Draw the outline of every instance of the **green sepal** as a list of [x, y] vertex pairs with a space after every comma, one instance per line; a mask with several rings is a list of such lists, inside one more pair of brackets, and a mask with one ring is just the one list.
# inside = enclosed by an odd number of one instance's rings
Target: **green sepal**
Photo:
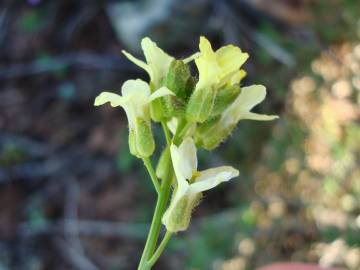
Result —
[[136, 122], [137, 128], [136, 136], [137, 149], [139, 153], [140, 156], [144, 157], [148, 157], [152, 155], [155, 149], [155, 143], [152, 132], [150, 122], [144, 121], [143, 119], [137, 118]]
[[150, 103], [150, 115], [152, 120], [156, 122], [160, 122], [165, 120], [163, 119], [166, 119], [166, 111], [162, 98], [157, 98]]
[[212, 150], [225, 140], [231, 133], [235, 127], [235, 125], [225, 128], [221, 123], [221, 116], [217, 116], [199, 125], [196, 130], [195, 137], [195, 141], [197, 146], [203, 148], [207, 150]]
[[218, 91], [215, 99], [213, 108], [211, 114], [212, 117], [220, 115], [227, 108], [232, 104], [239, 94], [241, 90], [239, 86], [227, 86], [222, 89]]
[[152, 155], [155, 149], [155, 143], [152, 132], [150, 122], [144, 120], [139, 118], [137, 118], [135, 124], [135, 128], [134, 130], [130, 130], [129, 135], [129, 145], [130, 153], [135, 156], [139, 158], [141, 158], [148, 157]]
[[142, 158], [139, 155], [138, 151], [137, 153], [136, 141], [135, 132], [134, 130], [130, 130], [129, 133], [128, 140], [130, 153], [135, 156], [139, 158]]
[[156, 169], [156, 174], [158, 178], [164, 181], [165, 181], [168, 176], [169, 166], [170, 162], [171, 164], [170, 149], [168, 145], [162, 152], [159, 159]]
[[204, 89], [199, 89], [193, 92], [188, 103], [186, 111], [186, 117], [188, 121], [202, 123], [209, 119], [211, 115], [213, 108], [216, 95], [216, 91], [213, 89], [208, 89], [202, 88]]
[[176, 205], [172, 205], [174, 201], [171, 202], [169, 208], [165, 213], [162, 220], [167, 230], [167, 231], [175, 233], [181, 231], [185, 231], [189, 226], [193, 209], [198, 205], [202, 197], [202, 193], [195, 194], [187, 194], [180, 199], [180, 200], [176, 202]]

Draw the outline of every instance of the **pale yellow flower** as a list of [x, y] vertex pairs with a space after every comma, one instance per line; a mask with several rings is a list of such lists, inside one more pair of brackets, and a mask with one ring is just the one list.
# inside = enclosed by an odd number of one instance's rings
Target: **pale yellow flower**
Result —
[[122, 106], [125, 111], [128, 119], [130, 129], [135, 129], [136, 118], [139, 118], [146, 121], [146, 122], [150, 121], [149, 104], [155, 99], [167, 95], [174, 95], [172, 91], [171, 91], [165, 87], [160, 88], [151, 94], [149, 85], [144, 81], [138, 79], [136, 80], [129, 80], [124, 83], [122, 87], [122, 96], [114, 93], [108, 92], [103, 92], [97, 97], [96, 97], [94, 105], [99, 106], [109, 102], [112, 107]]
[[248, 54], [243, 52], [237, 47], [233, 45], [229, 45], [222, 47], [215, 52], [213, 50], [209, 41], [204, 37], [200, 37], [200, 42], [199, 46], [200, 50], [200, 56], [195, 59], [196, 66], [199, 72], [199, 80], [195, 89], [208, 88], [215, 85], [219, 87], [226, 83], [228, 80], [232, 83], [238, 83], [242, 77], [246, 74], [243, 70], [239, 70], [240, 68], [248, 58]]
[[134, 57], [134, 56], [127, 52], [123, 50], [123, 54], [131, 61], [135, 64], [142, 68], [149, 74], [151, 82], [157, 89], [160, 85], [161, 81], [166, 75], [168, 71], [169, 67], [171, 63], [174, 59], [173, 57], [169, 55], [160, 48], [150, 38], [146, 37], [141, 40], [141, 46], [145, 55], [146, 63], [143, 61]]
[[187, 136], [178, 148], [173, 144], [170, 149], [172, 161], [177, 181], [177, 186], [170, 204], [169, 207], [164, 214], [162, 221], [169, 231], [175, 232], [177, 231], [186, 230], [189, 224], [192, 208], [196, 206], [196, 200], [202, 192], [213, 188], [223, 182], [225, 182], [239, 175], [239, 171], [229, 166], [222, 166], [201, 171], [197, 171], [197, 163], [196, 148], [193, 139]]
[[261, 85], [253, 85], [241, 88], [241, 92], [234, 102], [223, 112], [221, 117], [220, 124], [226, 128], [237, 124], [237, 122], [244, 119], [264, 121], [269, 121], [278, 118], [278, 116], [274, 115], [257, 114], [250, 111], [253, 107], [260, 103], [265, 99], [266, 95], [266, 90], [265, 86]]

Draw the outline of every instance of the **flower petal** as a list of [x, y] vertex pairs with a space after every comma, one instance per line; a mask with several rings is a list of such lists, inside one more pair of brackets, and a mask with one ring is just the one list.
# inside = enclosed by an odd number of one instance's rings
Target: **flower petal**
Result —
[[212, 168], [207, 170], [201, 171], [199, 176], [196, 179], [194, 183], [190, 185], [189, 190], [189, 192], [196, 193], [202, 192], [213, 188], [220, 184], [220, 183], [228, 181], [232, 178], [233, 178], [239, 175], [239, 171], [229, 166], [220, 166], [222, 167]]
[[210, 42], [206, 38], [202, 36], [200, 39], [199, 48], [201, 53], [199, 57], [195, 59], [195, 63], [197, 67], [199, 74], [199, 80], [196, 86], [196, 89], [201, 89], [218, 82], [218, 75], [220, 71], [217, 61], [216, 55], [211, 46]]
[[135, 80], [128, 80], [123, 84], [122, 89], [123, 97], [127, 99], [123, 107], [126, 112], [130, 128], [133, 129], [135, 128], [136, 118], [140, 118], [144, 120], [151, 119], [148, 113], [149, 107], [150, 86], [146, 82], [139, 79]]
[[235, 100], [236, 106], [242, 110], [243, 111], [249, 111], [255, 106], [264, 100], [266, 96], [266, 90], [265, 86], [261, 85], [252, 85], [250, 86], [241, 88], [241, 92], [237, 99]]
[[108, 102], [110, 102], [110, 104], [112, 107], [123, 106], [124, 102], [124, 98], [121, 96], [117, 94], [109, 92], [102, 92], [101, 94], [97, 96], [94, 102], [94, 106], [99, 106], [104, 104]]
[[166, 74], [172, 61], [175, 59], [166, 53], [160, 48], [150, 38], [146, 37], [142, 39], [141, 44], [147, 63], [150, 68], [150, 72], [149, 72], [151, 79], [154, 83], [156, 87], [157, 87], [161, 80]]
[[153, 100], [166, 95], [174, 95], [176, 94], [171, 91], [171, 90], [164, 86], [160, 88], [150, 95], [150, 101], [154, 101]]
[[178, 191], [182, 194], [188, 189], [189, 185], [187, 181], [185, 176], [186, 174], [186, 170], [188, 169], [186, 164], [184, 164], [184, 158], [176, 145], [172, 144], [170, 147], [171, 158], [175, 173], [178, 185], [177, 187]]
[[124, 50], [122, 50], [122, 52], [128, 59], [129, 60], [135, 64], [136, 65], [142, 68], [143, 69], [150, 75], [150, 71], [151, 72], [149, 68], [148, 64], [147, 64], [143, 61], [135, 57], [129, 53]]
[[192, 138], [188, 137], [183, 140], [183, 141], [179, 147], [179, 150], [182, 156], [183, 157], [185, 178], [188, 179], [192, 178], [193, 173], [197, 171], [197, 163], [198, 163], [196, 154], [197, 150], [194, 142]]
[[171, 150], [171, 156], [176, 176], [181, 176], [179, 178], [190, 179], [197, 168], [197, 164], [196, 149], [193, 139], [189, 137], [185, 138], [180, 146], [171, 145], [170, 152]]
[[250, 112], [251, 109], [265, 99], [266, 93], [266, 88], [261, 85], [254, 85], [250, 86], [241, 88], [241, 93], [231, 105], [223, 113], [221, 121], [224, 126], [228, 126], [235, 125], [238, 121], [242, 119], [263, 120], [272, 120], [276, 118], [276, 116], [268, 116], [264, 115], [260, 116], [259, 114], [251, 113]]
[[254, 120], [263, 121], [270, 121], [279, 118], [277, 115], [273, 115], [259, 114], [250, 112], [246, 112], [240, 115], [240, 119]]
[[229, 81], [230, 85], [232, 85], [239, 84], [242, 79], [247, 75], [247, 72], [245, 70], [241, 69], [241, 70], [234, 72], [236, 73], [231, 74], [230, 80]]
[[178, 118], [174, 117], [173, 117], [167, 122], [167, 126], [172, 134], [175, 135], [177, 129], [178, 123]]
[[200, 52], [197, 52], [184, 59], [182, 61], [186, 64], [194, 60], [200, 56], [201, 55]]
[[201, 54], [201, 55], [206, 56], [216, 57], [215, 53], [212, 48], [211, 44], [208, 39], [207, 39], [203, 36], [200, 37], [199, 47]]
[[223, 47], [222, 47], [216, 51], [217, 59], [222, 71], [221, 72], [221, 77], [227, 76], [227, 75], [236, 71], [243, 65], [248, 58], [250, 56], [246, 53], [243, 53], [239, 48], [233, 45], [228, 45]]
[[138, 79], [134, 80], [127, 80], [122, 86], [122, 93], [124, 97], [129, 97], [134, 95], [136, 96], [138, 101], [140, 101], [139, 99], [145, 99], [149, 97], [150, 95], [150, 88], [148, 84], [145, 81]]

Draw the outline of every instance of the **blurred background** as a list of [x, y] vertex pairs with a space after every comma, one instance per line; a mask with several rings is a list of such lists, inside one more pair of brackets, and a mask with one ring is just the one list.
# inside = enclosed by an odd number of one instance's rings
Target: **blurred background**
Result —
[[[245, 66], [248, 74], [244, 84], [262, 83], [268, 87], [268, 98], [255, 110], [272, 114], [280, 114], [280, 120], [271, 122], [242, 121], [230, 139], [210, 155], [204, 151], [200, 152], [200, 168], [228, 163], [242, 172], [238, 179], [207, 193], [202, 203], [195, 211], [190, 229], [174, 238], [155, 269], [180, 269], [250, 270], [274, 261], [302, 261], [354, 270], [360, 269], [360, 26], [360, 2], [356, 0], [198, 0], [88, 1], [2, 0], [0, 6], [0, 269], [56, 269], [92, 270], [97, 269], [135, 269], [142, 250], [155, 201], [155, 194], [141, 162], [129, 154], [127, 142], [127, 121], [123, 111], [105, 106], [93, 108], [94, 98], [103, 90], [118, 91], [126, 79], [139, 77], [147, 80], [147, 75], [119, 53], [123, 48], [142, 58], [139, 41], [148, 35], [169, 53], [177, 57], [184, 57], [197, 50], [199, 35], [206, 35], [216, 48], [229, 43], [238, 45], [251, 56]], [[154, 127], [158, 145], [163, 141], [160, 129]]]

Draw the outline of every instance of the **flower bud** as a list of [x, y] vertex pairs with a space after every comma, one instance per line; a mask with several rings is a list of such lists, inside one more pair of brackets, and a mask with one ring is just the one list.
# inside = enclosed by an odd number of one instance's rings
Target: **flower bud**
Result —
[[201, 88], [199, 89], [194, 91], [189, 100], [186, 111], [186, 117], [189, 121], [202, 123], [206, 121], [210, 116], [213, 108], [216, 95], [216, 93], [213, 89], [205, 88]]
[[158, 178], [164, 181], [168, 176], [169, 169], [169, 165], [171, 162], [170, 153], [170, 149], [168, 145], [162, 152], [157, 165], [156, 170], [156, 174]]
[[164, 80], [164, 85], [168, 88], [175, 93], [176, 97], [182, 101], [182, 102], [186, 102], [190, 96], [192, 92], [194, 85], [192, 85], [193, 81], [190, 70], [189, 66], [180, 60], [173, 60], [168, 71], [167, 75]]
[[152, 155], [155, 149], [155, 144], [151, 129], [150, 123], [139, 118], [137, 118], [136, 121], [134, 130], [130, 130], [129, 135], [129, 145], [130, 153], [135, 156], [139, 158], [148, 157]]
[[193, 210], [199, 203], [202, 197], [202, 193], [195, 194], [187, 194], [182, 197], [178, 200], [172, 200], [169, 207], [162, 218], [162, 223], [166, 226], [167, 231], [175, 233], [179, 231], [183, 231], [187, 229], [190, 223], [191, 215]]
[[188, 100], [192, 92], [195, 85], [195, 79], [191, 75], [190, 70], [187, 64], [180, 60], [174, 60], [171, 64], [167, 75], [164, 80], [163, 84], [175, 94], [174, 96], [167, 96], [162, 98], [167, 118], [176, 117], [182, 117], [185, 112], [185, 107]]
[[232, 86], [228, 85], [230, 86], [226, 86], [218, 91], [214, 102], [214, 106], [212, 111], [211, 114], [212, 117], [220, 115], [227, 108], [228, 108], [231, 103], [233, 103], [241, 91], [239, 86]]

